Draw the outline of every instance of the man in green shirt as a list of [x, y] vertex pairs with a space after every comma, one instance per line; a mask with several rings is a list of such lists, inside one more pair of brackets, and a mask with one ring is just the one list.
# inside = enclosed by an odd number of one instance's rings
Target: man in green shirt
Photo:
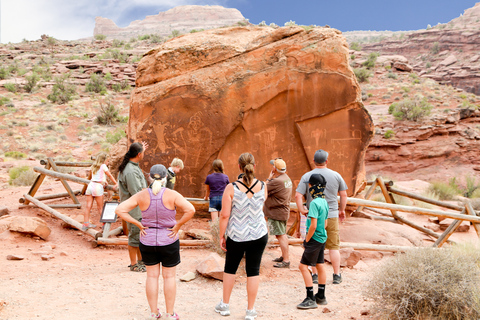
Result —
[[[136, 142], [131, 145], [122, 162], [119, 167], [118, 183], [119, 189], [120, 201], [122, 202], [128, 199], [135, 194], [148, 187], [148, 185], [144, 175], [139, 166], [139, 162], [143, 159], [145, 151], [147, 147], [147, 143], [140, 143]], [[128, 249], [130, 260], [130, 271], [145, 272], [146, 270], [145, 265], [140, 261], [142, 260], [139, 248], [139, 235], [140, 231], [138, 227], [133, 224], [127, 223], [128, 227]], [[132, 217], [141, 222], [142, 217], [140, 208], [138, 206], [129, 212]]]

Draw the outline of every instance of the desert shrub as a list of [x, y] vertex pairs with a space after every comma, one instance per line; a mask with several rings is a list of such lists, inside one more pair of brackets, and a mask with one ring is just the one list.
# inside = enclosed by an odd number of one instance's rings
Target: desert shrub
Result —
[[164, 40], [163, 39], [160, 35], [156, 34], [152, 34], [150, 38], [150, 43], [160, 43]]
[[7, 151], [9, 152], [5, 152], [5, 157], [11, 157], [9, 158], [19, 159], [26, 158], [26, 154], [23, 153], [18, 151]]
[[467, 176], [466, 179], [466, 187], [463, 191], [463, 195], [468, 198], [473, 198], [475, 191], [480, 190], [480, 182], [478, 185], [474, 176]]
[[0, 70], [0, 79], [7, 79], [10, 75], [10, 73], [9, 73], [8, 69], [1, 67]]
[[296, 22], [291, 20], [287, 22], [285, 22], [284, 26], [296, 26]]
[[19, 88], [18, 84], [14, 83], [5, 83], [4, 85], [5, 89], [6, 89], [10, 92], [15, 93], [19, 90]]
[[173, 38], [177, 37], [181, 35], [181, 32], [178, 30], [172, 30], [171, 37]]
[[124, 45], [124, 41], [118, 39], [114, 39], [112, 42], [112, 46], [116, 48], [120, 47]]
[[112, 102], [108, 99], [105, 101], [100, 101], [99, 104], [99, 110], [96, 118], [95, 121], [97, 124], [110, 125], [111, 125], [115, 122], [120, 121], [119, 111]]
[[438, 42], [434, 42], [431, 49], [431, 53], [435, 55], [435, 54], [439, 53], [440, 49], [440, 46]]
[[431, 182], [430, 187], [429, 185], [428, 191], [438, 196], [439, 199], [444, 200], [452, 200], [458, 195], [458, 191], [455, 187], [450, 184], [438, 181], [433, 181], [435, 182]]
[[368, 82], [368, 78], [371, 76], [371, 72], [365, 68], [356, 68], [355, 70], [354, 68], [354, 73], [359, 83], [360, 82]]
[[363, 63], [362, 62], [362, 66], [366, 67], [368, 69], [373, 69], [375, 66], [377, 58], [380, 55], [377, 53], [370, 53], [367, 59], [368, 60]]
[[132, 48], [131, 44], [129, 43], [128, 43], [124, 45], [124, 49], [127, 50], [131, 50]]
[[110, 72], [108, 72], [104, 75], [104, 79], [108, 81], [112, 80], [112, 76]]
[[94, 36], [95, 40], [104, 40], [106, 39], [106, 35], [101, 34], [97, 34]]
[[73, 99], [76, 93], [76, 87], [72, 84], [67, 81], [69, 74], [66, 74], [55, 78], [55, 83], [53, 86], [52, 91], [47, 97], [50, 101], [54, 103], [63, 104]]
[[7, 97], [0, 96], [0, 106], [2, 106], [10, 102], [10, 99]]
[[140, 40], [146, 40], [150, 39], [150, 35], [148, 34], [144, 34], [146, 35], [139, 35], [138, 38]]
[[427, 248], [419, 248], [410, 250], [387, 261], [374, 272], [364, 294], [374, 302], [374, 312], [382, 319], [479, 319], [480, 315], [480, 250], [472, 245], [467, 246], [455, 246], [447, 249]]
[[40, 76], [36, 73], [34, 72], [30, 75], [25, 77], [27, 82], [26, 83], [23, 88], [26, 92], [30, 93], [34, 91], [37, 87], [39, 80], [40, 82]]
[[105, 82], [102, 76], [92, 72], [89, 82], [86, 83], [85, 90], [86, 92], [105, 93], [106, 93], [107, 89], [105, 83]]
[[38, 174], [37, 174], [28, 166], [22, 166], [20, 167], [15, 167], [10, 169], [9, 172], [9, 183], [10, 185], [21, 186], [27, 186], [32, 185], [36, 178]]
[[129, 80], [125, 80], [119, 83], [112, 84], [112, 90], [116, 91], [114, 92], [119, 92], [125, 90], [130, 89], [130, 85], [128, 81]]
[[387, 78], [396, 79], [399, 77], [394, 73], [392, 72], [388, 72], [387, 77]]
[[362, 48], [361, 47], [359, 43], [357, 42], [352, 42], [350, 45], [350, 49], [356, 51], [361, 51]]
[[106, 141], [110, 144], [115, 144], [122, 138], [126, 136], [125, 130], [121, 129], [123, 128], [118, 128], [113, 132], [107, 132], [106, 135]]
[[107, 53], [110, 54], [113, 59], [115, 59], [119, 60], [120, 63], [125, 63], [128, 61], [129, 57], [128, 53], [123, 52], [118, 49], [111, 49], [107, 50]]
[[429, 115], [430, 115], [433, 105], [429, 104], [426, 98], [419, 97], [415, 97], [414, 100], [407, 98], [402, 101], [391, 104], [388, 111], [391, 114], [398, 120], [404, 120], [417, 121]]
[[395, 134], [395, 132], [394, 131], [389, 129], [389, 130], [386, 131], [384, 135], [384, 138], [388, 139], [392, 138]]

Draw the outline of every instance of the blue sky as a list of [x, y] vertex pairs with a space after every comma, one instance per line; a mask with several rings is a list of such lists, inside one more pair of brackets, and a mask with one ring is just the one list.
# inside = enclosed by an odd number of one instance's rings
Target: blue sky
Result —
[[285, 22], [292, 20], [301, 25], [329, 25], [342, 31], [365, 30], [411, 30], [424, 29], [430, 24], [445, 23], [461, 15], [466, 9], [474, 6], [477, 0], [359, 0], [297, 0], [293, 1], [277, 0], [78, 0], [74, 1], [64, 0], [0, 0], [1, 13], [0, 20], [2, 43], [19, 42], [23, 39], [38, 40], [43, 33], [61, 39], [72, 40], [93, 35], [95, 17], [100, 16], [109, 18], [122, 27], [127, 26], [131, 21], [145, 18], [146, 15], [153, 15], [179, 5], [195, 4], [200, 5], [221, 5], [225, 7], [236, 8], [255, 25], [264, 20], [267, 24], [274, 23], [283, 26]]

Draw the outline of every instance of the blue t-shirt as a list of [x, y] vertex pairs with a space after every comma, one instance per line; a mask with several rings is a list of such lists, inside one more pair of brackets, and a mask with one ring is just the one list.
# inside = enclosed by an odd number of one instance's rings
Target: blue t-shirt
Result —
[[329, 207], [327, 202], [324, 198], [320, 198], [320, 197], [313, 200], [310, 204], [309, 212], [308, 212], [306, 225], [307, 231], [307, 235], [311, 224], [311, 218], [317, 219], [317, 226], [312, 238], [316, 241], [321, 243], [325, 243], [327, 239], [327, 234], [325, 228], [325, 222], [328, 216]]
[[210, 191], [210, 198], [217, 196], [222, 196], [224, 191], [226, 187], [229, 183], [229, 179], [227, 175], [226, 174], [214, 172], [206, 177], [205, 184], [209, 185]]

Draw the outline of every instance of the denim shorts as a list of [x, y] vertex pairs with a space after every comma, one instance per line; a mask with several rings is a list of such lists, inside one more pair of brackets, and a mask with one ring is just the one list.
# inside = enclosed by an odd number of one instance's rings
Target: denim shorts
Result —
[[215, 196], [210, 198], [209, 207], [209, 212], [216, 212], [216, 211], [220, 212], [222, 207], [222, 196]]

